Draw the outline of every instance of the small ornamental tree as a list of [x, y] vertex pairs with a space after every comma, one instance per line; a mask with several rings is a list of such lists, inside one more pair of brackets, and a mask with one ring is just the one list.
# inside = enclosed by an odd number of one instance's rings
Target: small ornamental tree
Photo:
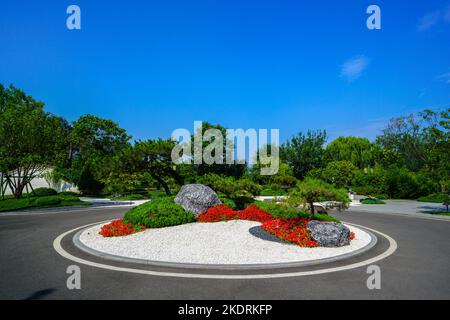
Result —
[[258, 184], [247, 178], [236, 179], [232, 177], [228, 177], [222, 176], [215, 174], [210, 173], [203, 176], [198, 179], [198, 182], [211, 187], [214, 191], [222, 193], [227, 197], [233, 200], [239, 208], [244, 209], [247, 204], [253, 202], [253, 197], [259, 194], [261, 190], [261, 186]]
[[286, 201], [288, 205], [295, 206], [304, 205], [308, 205], [311, 213], [313, 216], [315, 213], [314, 206], [314, 202], [323, 201], [334, 201], [341, 202], [344, 207], [348, 205], [350, 201], [346, 191], [343, 189], [338, 189], [327, 183], [321, 180], [317, 179], [310, 178], [306, 178], [305, 180], [297, 184], [297, 186], [291, 190], [290, 197]]

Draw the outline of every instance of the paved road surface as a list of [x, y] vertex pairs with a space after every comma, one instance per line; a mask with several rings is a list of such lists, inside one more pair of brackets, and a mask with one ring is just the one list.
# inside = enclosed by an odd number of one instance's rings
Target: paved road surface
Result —
[[[398, 245], [397, 251], [392, 255], [378, 262], [381, 269], [381, 290], [368, 290], [366, 284], [368, 276], [366, 266], [350, 270], [303, 277], [250, 280], [193, 279], [151, 276], [107, 270], [79, 264], [82, 274], [82, 289], [70, 291], [66, 286], [66, 268], [75, 263], [60, 256], [53, 248], [53, 241], [61, 233], [80, 226], [113, 218], [120, 217], [127, 208], [87, 208], [81, 210], [22, 215], [0, 216], [0, 299], [7, 299], [401, 299], [450, 299], [450, 222], [426, 219], [413, 216], [404, 216], [352, 211], [337, 214], [341, 219], [381, 231], [395, 239]], [[327, 267], [361, 261], [383, 252], [388, 246], [386, 239], [380, 239], [380, 243], [369, 253]], [[63, 247], [78, 257], [93, 260], [93, 258], [72, 247], [70, 238], [64, 238]], [[114, 264], [108, 261], [96, 258], [98, 262]], [[298, 270], [277, 270], [281, 272]]]

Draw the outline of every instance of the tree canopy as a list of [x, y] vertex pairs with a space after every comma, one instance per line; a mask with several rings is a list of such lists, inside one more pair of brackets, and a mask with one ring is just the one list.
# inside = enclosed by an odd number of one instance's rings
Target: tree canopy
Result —
[[0, 171], [2, 175], [3, 184], [7, 184], [17, 198], [21, 197], [23, 190], [27, 188], [30, 181], [47, 168], [57, 165], [62, 162], [66, 154], [67, 140], [70, 131], [70, 127], [67, 121], [44, 111], [44, 105], [13, 86], [6, 88], [0, 84], [0, 138]]

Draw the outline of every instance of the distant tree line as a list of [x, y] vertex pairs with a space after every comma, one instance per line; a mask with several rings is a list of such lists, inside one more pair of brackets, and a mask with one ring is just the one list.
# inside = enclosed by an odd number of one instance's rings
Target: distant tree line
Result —
[[[76, 184], [83, 194], [94, 195], [121, 195], [160, 190], [169, 195], [174, 193], [182, 184], [196, 182], [213, 185], [231, 197], [250, 197], [257, 194], [282, 195], [301, 185], [303, 191], [312, 186], [314, 190], [325, 190], [326, 185], [336, 188], [350, 189], [368, 195], [396, 198], [416, 198], [423, 195], [448, 192], [450, 187], [450, 147], [449, 130], [450, 126], [449, 109], [438, 112], [427, 109], [417, 114], [412, 114], [392, 119], [374, 142], [362, 137], [339, 137], [327, 144], [327, 133], [323, 130], [300, 132], [279, 147], [280, 159], [280, 168], [277, 174], [272, 176], [260, 176], [261, 163], [257, 161], [253, 166], [243, 165], [172, 164], [171, 152], [175, 144], [172, 140], [163, 138], [132, 142], [131, 137], [118, 123], [92, 115], [84, 115], [72, 122], [46, 112], [43, 104], [13, 86], [5, 87], [0, 85], [0, 196], [4, 195], [6, 188], [10, 188], [17, 199], [25, 192], [33, 192], [31, 181], [45, 170], [51, 169], [53, 180], [62, 180]], [[205, 123], [203, 129], [213, 128], [225, 131], [224, 126]]]

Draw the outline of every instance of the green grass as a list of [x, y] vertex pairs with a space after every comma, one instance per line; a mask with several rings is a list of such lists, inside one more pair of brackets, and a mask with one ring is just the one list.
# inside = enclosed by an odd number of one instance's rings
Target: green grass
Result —
[[21, 210], [26, 209], [44, 208], [59, 207], [81, 205], [90, 205], [90, 203], [82, 201], [77, 197], [73, 196], [57, 195], [52, 196], [32, 197], [25, 197], [20, 199], [10, 198], [0, 201], [0, 212]]
[[444, 212], [434, 212], [431, 214], [436, 215], [450, 216], [450, 212], [442, 211]]
[[450, 201], [450, 197], [446, 194], [442, 193], [434, 193], [436, 194], [432, 194], [418, 198], [417, 200], [421, 202], [444, 203], [446, 201]]

